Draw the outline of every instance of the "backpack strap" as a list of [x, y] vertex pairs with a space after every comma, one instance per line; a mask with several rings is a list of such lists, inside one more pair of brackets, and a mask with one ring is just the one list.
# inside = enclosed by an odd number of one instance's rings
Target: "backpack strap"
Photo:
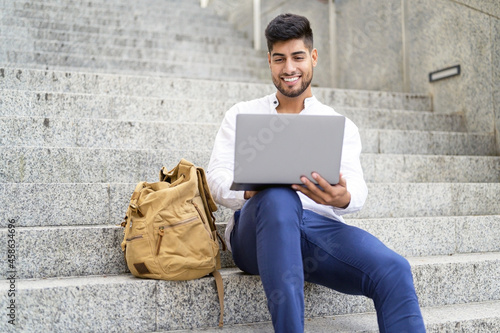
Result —
[[213, 212], [217, 211], [217, 206], [214, 201], [209, 189], [204, 169], [200, 167], [197, 167], [198, 187], [199, 187], [200, 197], [202, 198], [207, 217], [209, 217], [209, 221], [210, 227], [213, 233], [215, 233], [216, 237], [220, 242], [222, 246], [222, 251], [227, 251], [227, 246], [223, 238], [219, 234], [216, 227], [215, 220], [216, 220]]
[[222, 277], [219, 271], [216, 270], [211, 273], [215, 279], [218, 295], [220, 307], [219, 327], [222, 327], [223, 325], [224, 303], [224, 290]]

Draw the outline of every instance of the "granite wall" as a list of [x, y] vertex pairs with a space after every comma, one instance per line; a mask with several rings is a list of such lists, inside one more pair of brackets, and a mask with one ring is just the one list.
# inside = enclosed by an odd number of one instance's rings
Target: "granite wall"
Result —
[[[342, 88], [396, 91], [406, 91], [414, 93], [428, 93], [432, 95], [434, 111], [443, 113], [458, 112], [465, 114], [467, 130], [471, 132], [496, 132], [498, 149], [500, 154], [500, 68], [500, 33], [500, 2], [496, 0], [420, 0], [416, 1], [402, 0], [336, 0], [337, 32], [338, 86]], [[429, 83], [428, 73], [455, 65], [461, 65], [461, 75], [440, 81]], [[407, 76], [407, 85], [404, 81], [405, 72]], [[402, 22], [404, 13], [406, 26]], [[406, 59], [403, 52], [406, 46]]]
[[495, 117], [497, 149], [500, 155], [500, 44], [499, 40], [500, 32], [500, 20], [496, 19], [497, 20], [492, 20], [492, 35], [497, 37], [494, 44], [493, 55], [493, 63], [492, 67], [493, 79], [493, 100]]

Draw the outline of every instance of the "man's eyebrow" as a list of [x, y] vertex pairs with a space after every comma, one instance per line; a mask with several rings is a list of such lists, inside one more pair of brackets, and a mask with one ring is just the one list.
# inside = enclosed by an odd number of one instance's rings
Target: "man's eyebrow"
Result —
[[[301, 54], [306, 54], [306, 52], [304, 51], [297, 51], [290, 54], [293, 56]], [[285, 55], [286, 54], [278, 53], [274, 53], [273, 52], [272, 57], [284, 57]]]

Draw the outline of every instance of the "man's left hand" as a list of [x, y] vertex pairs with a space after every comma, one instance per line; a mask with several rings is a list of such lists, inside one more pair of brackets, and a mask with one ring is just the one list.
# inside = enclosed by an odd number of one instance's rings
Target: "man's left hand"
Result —
[[345, 208], [350, 204], [351, 196], [346, 187], [346, 180], [340, 175], [338, 184], [332, 186], [323, 178], [317, 173], [313, 171], [312, 177], [318, 184], [321, 188], [304, 176], [303, 175], [300, 179], [305, 186], [297, 185], [292, 185], [293, 189], [301, 192], [316, 202], [320, 204], [341, 208]]

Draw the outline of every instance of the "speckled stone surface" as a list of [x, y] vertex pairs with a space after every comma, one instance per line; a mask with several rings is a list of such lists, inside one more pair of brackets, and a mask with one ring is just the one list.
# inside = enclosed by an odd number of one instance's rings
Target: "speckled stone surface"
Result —
[[[167, 282], [159, 284], [159, 303], [165, 305], [160, 311], [158, 315], [159, 320], [158, 325], [159, 330], [171, 330], [197, 327], [201, 321], [206, 326], [216, 326], [218, 321], [218, 302], [215, 292], [215, 283], [211, 277], [199, 280], [184, 282]], [[223, 274], [224, 286], [226, 295], [225, 302], [225, 324], [230, 324], [270, 320], [265, 297], [259, 277], [234, 272], [232, 275]], [[367, 311], [374, 310], [369, 300], [363, 297], [348, 296], [334, 292], [322, 287], [305, 284], [305, 310], [306, 316], [322, 316], [326, 314]], [[202, 290], [202, 294], [196, 291]]]
[[[26, 116], [50, 118], [59, 117], [151, 121], [213, 123], [219, 124], [225, 112], [239, 101], [220, 101], [208, 100], [136, 97], [128, 96], [89, 95], [85, 94], [19, 91], [13, 90], [0, 90], [1, 116]], [[438, 114], [431, 112], [386, 109], [342, 107], [346, 102], [335, 100], [323, 101], [321, 94], [318, 99], [333, 106], [335, 110], [353, 120], [358, 127], [363, 128], [463, 131], [464, 127], [461, 114]], [[73, 112], [75, 108], [79, 109], [77, 113]]]
[[362, 211], [349, 216], [355, 218], [413, 217], [438, 216], [490, 215], [498, 215], [500, 211], [499, 199], [500, 183], [458, 184], [443, 183], [433, 184], [425, 183], [389, 184], [385, 183], [375, 184], [368, 184], [369, 194]]
[[462, 116], [458, 114], [437, 114], [433, 112], [401, 110], [357, 108], [333, 107], [336, 111], [350, 119], [360, 128], [367, 129], [393, 129], [404, 130], [435, 131], [444, 131], [463, 132], [465, 129]]
[[354, 107], [364, 107], [379, 108], [383, 109], [387, 108], [399, 110], [428, 111], [432, 111], [432, 101], [428, 95], [418, 94], [411, 94], [391, 92], [359, 90], [353, 89], [352, 90], [338, 89], [313, 88], [313, 93], [317, 95], [318, 99], [324, 103], [330, 105], [344, 105]]
[[[122, 30], [122, 34], [114, 32], [118, 29], [112, 30], [103, 28], [98, 34], [92, 34], [87, 31], [80, 31], [70, 28], [65, 31], [63, 27], [46, 27], [42, 26], [34, 27], [34, 16], [57, 16], [50, 12], [51, 8], [45, 8], [45, 10], [41, 9], [38, 13], [35, 10], [29, 11], [21, 9], [15, 12], [25, 16], [32, 15], [19, 22], [11, 20], [6, 20], [5, 24], [11, 28], [3, 33], [3, 37], [11, 38], [22, 37], [26, 37], [39, 40], [55, 40], [68, 42], [70, 45], [77, 42], [84, 46], [88, 45], [92, 48], [92, 41], [97, 45], [105, 45], [105, 41], [110, 42], [111, 46], [130, 47], [145, 51], [153, 46], [162, 49], [167, 49], [166, 45], [176, 42], [180, 44], [179, 49], [182, 49], [182, 43], [187, 42], [199, 45], [202, 51], [204, 51], [203, 46], [222, 46], [225, 51], [238, 47], [242, 48], [251, 46], [249, 40], [238, 34], [233, 30], [228, 27], [224, 30], [225, 36], [219, 36], [222, 29], [214, 28], [207, 26], [205, 31], [194, 32], [188, 27], [182, 34], [169, 32], [164, 30], [153, 31], [144, 29], [142, 30], [143, 38], [135, 40], [139, 33], [138, 29], [129, 32]], [[86, 15], [79, 7], [72, 10], [68, 10], [68, 13], [58, 13], [61, 19], [63, 14], [74, 15]], [[147, 58], [150, 63], [154, 63], [154, 58]], [[170, 24], [179, 23], [179, 17]], [[70, 22], [66, 20], [61, 20], [63, 25]], [[77, 21], [79, 20], [75, 20], [75, 25], [83, 25]], [[55, 17], [51, 19], [59, 19]]]
[[[124, 74], [158, 75], [190, 78], [195, 77], [202, 79], [229, 80], [251, 82], [267, 82], [268, 72], [265, 68], [256, 68], [236, 66], [231, 67], [222, 65], [206, 64], [181, 63], [169, 62], [161, 60], [150, 61], [136, 60], [128, 60], [104, 58], [88, 57], [88, 55], [74, 54], [62, 54], [58, 52], [49, 52], [45, 53], [33, 52], [10, 52], [7, 56], [7, 61], [17, 63], [23, 63], [25, 68], [44, 68], [48, 67], [54, 69], [74, 68], [73, 69], [93, 67], [95, 72], [117, 73]], [[158, 47], [165, 47], [165, 44], [159, 43]], [[99, 41], [103, 43], [104, 39]]]
[[217, 81], [198, 80], [158, 77], [151, 77], [135, 75], [117, 75], [102, 73], [98, 74], [90, 73], [82, 73], [66, 71], [0, 68], [0, 80], [7, 89], [27, 90], [35, 88], [40, 91], [55, 92], [66, 92], [96, 94], [135, 96], [144, 96], [162, 98], [191, 98], [195, 96], [202, 99], [217, 100], [225, 99], [236, 100], [246, 100], [256, 98], [274, 92], [276, 88], [271, 84], [257, 84]]
[[[152, 77], [146, 77], [134, 75], [93, 74], [64, 71], [48, 71], [29, 69], [1, 68], [0, 82], [4, 83], [6, 88], [24, 90], [35, 87], [38, 91], [53, 92], [63, 92], [134, 96], [144, 96], [158, 98], [191, 98], [196, 95], [199, 99], [216, 100], [228, 100], [237, 101], [254, 99], [275, 92], [275, 87], [271, 84], [266, 84], [213, 81]], [[315, 88], [313, 91], [322, 102], [333, 105], [342, 105], [356, 107], [371, 107], [416, 110], [431, 110], [429, 97], [424, 95], [412, 95], [396, 93], [386, 93], [362, 91]]]
[[[210, 158], [211, 151], [176, 151], [165, 149], [150, 149], [146, 150], [134, 149], [67, 148], [37, 148], [27, 147], [5, 148], [0, 147], [0, 152], [3, 158], [0, 162], [0, 183], [90, 183], [158, 181], [158, 172], [164, 166], [170, 169], [174, 167], [180, 159], [184, 158], [199, 166], [206, 168]], [[366, 153], [360, 156], [366, 182], [431, 182], [500, 182], [500, 157], [488, 156], [470, 156], [387, 154], [378, 154]]]
[[0, 227], [6, 227], [8, 219], [18, 219], [18, 226], [42, 226], [65, 225], [101, 225], [109, 223], [109, 209], [110, 205], [108, 184], [0, 184], [0, 200], [3, 204], [0, 214]]
[[457, 221], [457, 250], [461, 252], [481, 252], [500, 251], [500, 216], [497, 215], [493, 216], [482, 216], [484, 217], [467, 216]]
[[500, 91], [499, 87], [500, 77], [500, 41], [499, 43], [500, 35], [500, 20], [495, 20], [491, 19], [492, 29], [492, 35], [496, 38], [493, 44], [493, 63], [492, 68], [493, 82], [497, 83], [493, 90], [494, 115], [497, 145], [497, 149], [500, 156]]
[[500, 182], [500, 157], [473, 156], [417, 155], [397, 154], [362, 154], [361, 159], [365, 180], [370, 183], [382, 183], [387, 182], [398, 183], [411, 182], [409, 183], [436, 182], [440, 183], [447, 182], [453, 183], [490, 182]]
[[[18, 310], [19, 325], [25, 329], [33, 327], [46, 328], [52, 331], [61, 329], [77, 331], [82, 327], [100, 332], [104, 327], [110, 331], [133, 325], [144, 325], [143, 320], [151, 322], [143, 328], [136, 327], [136, 331], [146, 332], [187, 328], [216, 326], [219, 309], [213, 277], [189, 281], [166, 281], [144, 280], [125, 275], [121, 276], [49, 279], [40, 281], [25, 280], [18, 282], [18, 299], [22, 305]], [[495, 278], [498, 274], [498, 262], [500, 258], [498, 253], [476, 255], [433, 256], [410, 259], [420, 303], [424, 306], [440, 306], [465, 302], [481, 302], [495, 299], [499, 292]], [[243, 274], [237, 270], [227, 270], [223, 271], [225, 291], [225, 323], [229, 325], [244, 322], [269, 320], [263, 291], [259, 277]], [[318, 286], [306, 284], [306, 317], [339, 315], [374, 311], [371, 301], [364, 297], [343, 295]], [[111, 324], [122, 316], [129, 316], [133, 314], [137, 320], [118, 322], [115, 326]], [[0, 286], [0, 291], [6, 291], [8, 286]], [[2, 298], [6, 299], [6, 293], [2, 293]], [[57, 314], [59, 319], [51, 320]]]
[[[123, 236], [123, 229], [115, 225], [102, 226], [44, 227], [18, 228], [16, 236], [18, 247], [17, 274], [18, 278], [47, 278], [61, 276], [77, 276], [128, 273], [120, 246]], [[373, 234], [389, 247], [405, 257], [445, 255], [479, 252], [500, 252], [500, 231], [500, 215], [493, 216], [472, 216], [368, 219], [347, 219], [347, 223], [361, 228]], [[230, 251], [223, 251], [221, 254], [222, 268], [235, 267]], [[224, 235], [225, 223], [220, 223], [218, 229], [220, 236]], [[3, 272], [8, 272], [6, 261], [0, 267], [4, 267]], [[6, 237], [7, 230], [2, 230], [0, 236]]]
[[[121, 3], [122, 11], [114, 7], [104, 9], [98, 5], [89, 7], [76, 5], [62, 6], [49, 3], [39, 4], [35, 3], [24, 6], [17, 4], [6, 6], [11, 15], [7, 15], [5, 25], [9, 27], [3, 35], [3, 50], [0, 54], [0, 63], [23, 63], [27, 66], [39, 64], [39, 67], [55, 67], [64, 66], [85, 68], [90, 67], [119, 72], [139, 72], [143, 74], [150, 72], [170, 75], [217, 79], [234, 79], [244, 81], [258, 81], [260, 77], [267, 77], [266, 58], [250, 48], [250, 41], [242, 34], [233, 29], [225, 20], [212, 14], [193, 3], [180, 8], [167, 2], [163, 7], [157, 6], [139, 8]], [[247, 54], [258, 55], [260, 59], [250, 56], [244, 66], [236, 60]], [[25, 47], [19, 43], [20, 39], [37, 42]], [[152, 7], [169, 8], [168, 12], [160, 9], [161, 16]], [[197, 20], [193, 17], [203, 17], [203, 20]], [[160, 49], [167, 50], [161, 54]], [[193, 9], [197, 14], [193, 15]], [[103, 25], [103, 19], [107, 24]], [[151, 52], [154, 48], [157, 52]]]
[[[77, 227], [45, 227], [17, 228], [15, 233], [17, 261], [16, 259], [16, 269], [18, 279], [25, 279], [76, 276], [85, 276], [111, 274], [119, 274], [128, 272], [120, 246], [123, 236], [123, 228], [115, 226], [79, 226]], [[8, 274], [8, 264], [5, 260], [2, 264], [2, 278], [6, 278]], [[3, 229], [0, 233], [3, 239], [7, 239], [7, 230]]]
[[224, 101], [193, 99], [162, 98], [125, 96], [93, 95], [73, 93], [36, 92], [30, 91], [3, 90], [0, 93], [0, 116], [60, 117], [129, 120], [177, 122], [189, 122], [220, 123], [224, 114], [236, 101]]
[[[159, 148], [175, 150], [204, 150], [211, 151], [216, 133], [219, 128], [219, 124], [127, 121], [88, 119], [73, 119], [30, 117], [6, 117], [0, 119], [0, 124], [4, 129], [5, 135], [0, 138], [0, 146], [72, 147], [134, 149], [148, 149]], [[360, 129], [360, 134], [363, 146], [363, 152], [372, 153], [425, 154], [458, 155], [496, 155], [495, 134], [446, 132], [432, 132], [379, 129]]]
[[472, 302], [480, 302], [498, 300], [500, 295], [500, 285], [497, 279], [500, 273], [500, 265], [498, 253], [484, 253], [482, 254], [463, 254], [446, 257], [433, 257], [411, 258], [412, 270], [414, 275], [415, 285], [419, 302], [423, 307], [430, 306], [435, 306], [447, 304], [456, 304]]
[[373, 234], [389, 247], [405, 257], [427, 256], [434, 255], [449, 255], [457, 253], [494, 252], [500, 252], [500, 233], [499, 228], [500, 218], [499, 214], [491, 216], [456, 216], [405, 218], [390, 218], [358, 219], [346, 218], [347, 223], [361, 228]]
[[[0, 321], [0, 331], [5, 332], [100, 332], [104, 333], [129, 331], [136, 332], [147, 332], [155, 330], [157, 304], [155, 300], [157, 281], [137, 279], [127, 275], [123, 276], [72, 278], [51, 279], [32, 281], [31, 280], [17, 281], [16, 305], [16, 324], [15, 329], [5, 320]], [[7, 297], [6, 290], [2, 285], [1, 303], [6, 305]]]
[[211, 150], [215, 136], [219, 126], [214, 124], [203, 124], [160, 122], [123, 121], [88, 119], [73, 119], [30, 117], [8, 117], [0, 119], [0, 125], [4, 130], [4, 135], [0, 140], [0, 146], [84, 147], [107, 148], [131, 148], [135, 149], [162, 148], [177, 150], [181, 149], [206, 150]]
[[[84, 55], [99, 59], [130, 59], [150, 64], [159, 61], [181, 63], [216, 64], [227, 64], [234, 68], [236, 63], [235, 56], [245, 56], [245, 67], [266, 69], [267, 58], [265, 53], [255, 51], [240, 45], [229, 45], [220, 40], [202, 44], [193, 40], [187, 40], [191, 36], [198, 40], [201, 34], [187, 33], [184, 38], [175, 45], [177, 50], [170, 48], [154, 48], [146, 45], [130, 47], [118, 44], [115, 42], [128, 43], [142, 33], [146, 36], [151, 34], [164, 35], [166, 32], [156, 33], [150, 31], [126, 30], [101, 25], [98, 29], [107, 30], [118, 38], [104, 48], [98, 45], [89, 43], [78, 43], [74, 40], [79, 36], [73, 35], [73, 41], [66, 43], [59, 41], [39, 39], [32, 43], [28, 43], [17, 36], [2, 36], [11, 51], [7, 51], [10, 56], [14, 54], [18, 56], [26, 52], [26, 55], [37, 56], [34, 51], [51, 53], [59, 49], [70, 55]], [[207, 31], [217, 31], [225, 30], [231, 34], [234, 30], [210, 26], [206, 26]], [[169, 24], [174, 24], [180, 18], [172, 18]], [[15, 23], [30, 25], [29, 21], [25, 20], [20, 22]], [[172, 38], [173, 34], [165, 36], [166, 41]], [[215, 53], [214, 50], [226, 51], [226, 53]], [[193, 28], [197, 29], [199, 27], [185, 26], [188, 30]], [[241, 39], [230, 38], [240, 44]], [[199, 48], [188, 48], [197, 44]], [[183, 55], [179, 54], [180, 49], [184, 50]], [[61, 26], [59, 30], [68, 28]], [[6, 25], [13, 21], [6, 21]], [[62, 23], [63, 26], [69, 25]]]
[[[4, 205], [0, 211], [1, 225], [5, 226], [8, 218], [18, 218], [20, 226], [88, 225], [115, 224], [121, 222], [136, 183], [126, 184], [0, 184], [0, 196]], [[498, 203], [499, 183], [467, 183], [463, 184], [443, 183], [371, 183], [369, 187], [369, 196], [362, 211], [351, 216], [355, 218], [415, 217], [426, 216], [492, 215], [498, 215], [500, 211]]]
[[[458, 330], [462, 332], [476, 332], [487, 333], [497, 331], [500, 326], [500, 302], [486, 302], [482, 303], [465, 305], [453, 305], [421, 309], [422, 310], [427, 332], [454, 332]], [[306, 318], [305, 323], [304, 332], [311, 333], [342, 332], [378, 333], [379, 331], [375, 313], [356, 314], [331, 316], [316, 318]], [[251, 333], [255, 332], [266, 333], [270, 333], [274, 332], [273, 327], [271, 322], [263, 322], [244, 325], [236, 325], [224, 327], [223, 331], [238, 333]], [[189, 332], [199, 332], [214, 333], [222, 331], [218, 328], [201, 329], [189, 330]]]
[[360, 130], [360, 134], [363, 147], [363, 152], [370, 153], [397, 154], [424, 154], [447, 155], [496, 155], [496, 146], [494, 133], [469, 133], [447, 132], [399, 131], [401, 130], [368, 130]]

